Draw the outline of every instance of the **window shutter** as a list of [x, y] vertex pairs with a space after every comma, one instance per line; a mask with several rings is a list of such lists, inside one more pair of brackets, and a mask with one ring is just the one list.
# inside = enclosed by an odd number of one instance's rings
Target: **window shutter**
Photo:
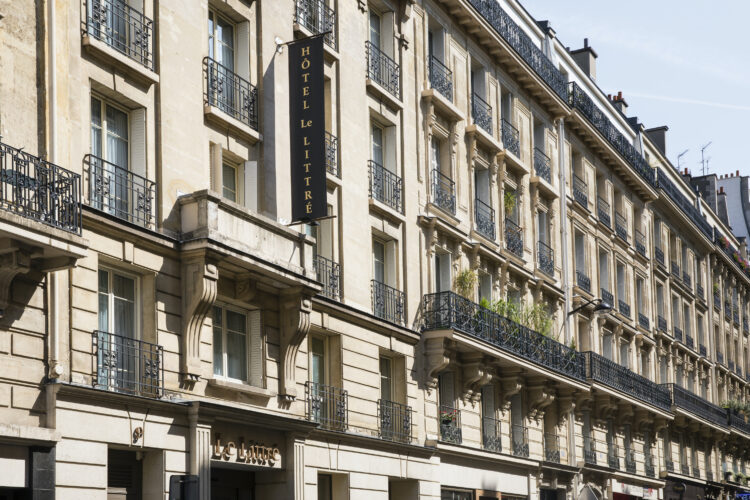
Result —
[[146, 157], [146, 112], [145, 108], [139, 108], [130, 112], [130, 170], [134, 173], [147, 178]]
[[258, 161], [246, 161], [244, 164], [244, 206], [253, 211], [258, 211], [258, 198], [257, 194], [258, 178]]
[[237, 44], [236, 51], [236, 71], [239, 76], [249, 81], [250, 81], [250, 23], [246, 21], [237, 24], [236, 29]]
[[222, 149], [221, 144], [211, 143], [210, 146], [210, 158], [211, 190], [222, 195]]
[[454, 401], [454, 395], [453, 372], [446, 372], [439, 375], [439, 396], [440, 404], [446, 406], [453, 407]]
[[262, 313], [260, 310], [254, 310], [249, 313], [250, 332], [249, 345], [249, 381], [251, 385], [258, 387], [263, 387], [263, 365], [264, 361], [263, 356], [263, 338], [261, 317]]

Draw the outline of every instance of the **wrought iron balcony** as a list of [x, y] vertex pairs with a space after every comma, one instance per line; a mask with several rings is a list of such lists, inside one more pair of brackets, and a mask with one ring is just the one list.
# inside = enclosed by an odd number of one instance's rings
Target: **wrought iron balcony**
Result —
[[639, 326], [640, 326], [646, 330], [650, 330], [650, 322], [648, 317], [643, 314], [639, 312], [638, 314], [638, 318]]
[[306, 406], [306, 416], [307, 420], [320, 424], [321, 428], [330, 430], [343, 431], [347, 430], [348, 426], [348, 392], [338, 387], [307, 381], [305, 384]]
[[440, 171], [434, 169], [431, 171], [432, 185], [432, 200], [434, 204], [443, 210], [451, 214], [455, 214], [455, 182], [447, 176], [441, 173]]
[[727, 321], [731, 321], [731, 305], [729, 302], [725, 302], [724, 312], [724, 316]]
[[497, 452], [502, 452], [502, 421], [494, 418], [483, 416], [482, 419], [482, 430], [483, 448], [490, 451]]
[[554, 272], [554, 253], [551, 247], [545, 243], [539, 240], [537, 249], [538, 251], [538, 265], [540, 270], [549, 276], [553, 276]]
[[657, 317], [657, 328], [662, 331], [666, 332], [668, 327], [667, 326], [667, 321], [663, 316], [659, 315]]
[[560, 440], [558, 435], [553, 433], [544, 433], [543, 439], [545, 458], [546, 461], [556, 463], [561, 463], [560, 443], [559, 442]]
[[645, 474], [648, 477], [654, 478], [656, 474], [655, 475], [654, 457], [651, 455], [646, 455], [645, 460], [644, 468]]
[[683, 342], [683, 334], [682, 330], [679, 327], [675, 326], [673, 328], [673, 335], [675, 339], [679, 342]]
[[597, 453], [599, 449], [604, 450], [606, 449], [606, 444], [598, 441], [594, 439], [589, 435], [583, 435], [584, 448], [583, 452], [584, 456], [584, 464], [597, 465]]
[[587, 275], [580, 271], [576, 271], [576, 282], [577, 286], [588, 293], [592, 292], [591, 291], [591, 283], [590, 279]]
[[685, 270], [683, 270], [682, 277], [684, 285], [689, 289], [692, 288], [692, 280], [690, 274]]
[[674, 473], [675, 469], [674, 466], [674, 462], [671, 460], [665, 459], [665, 468], [667, 472]]
[[529, 450], [528, 429], [522, 425], [512, 425], [511, 432], [512, 452], [514, 456], [524, 457], [529, 458]]
[[84, 167], [88, 177], [86, 184], [88, 192], [87, 205], [137, 225], [148, 228], [153, 227], [154, 221], [155, 182], [112, 163], [92, 155], [85, 155], [84, 160]]
[[493, 208], [483, 201], [477, 198], [475, 201], [475, 222], [477, 231], [487, 238], [494, 241], [496, 237], [495, 216], [495, 212]]
[[631, 310], [630, 305], [624, 301], [622, 300], [618, 300], [618, 311], [623, 315], [628, 318], [630, 318]]
[[681, 473], [686, 476], [689, 476], [690, 474], [690, 468], [688, 464], [684, 463], [682, 464], [681, 465]]
[[520, 158], [520, 135], [518, 129], [505, 119], [501, 119], [501, 132], [503, 147], [508, 151], [514, 154], [515, 156]]
[[317, 277], [317, 281], [321, 282], [323, 285], [322, 295], [335, 300], [341, 300], [340, 273], [340, 264], [321, 255], [316, 255], [313, 262]]
[[744, 333], [746, 334], [750, 332], [750, 324], [749, 326], [747, 317], [743, 317], [743, 323], [742, 328]]
[[733, 322], [735, 325], [739, 325], [739, 312], [737, 308], [735, 307], [733, 310], [732, 314], [732, 318]]
[[665, 266], [665, 259], [663, 251], [660, 247], [656, 246], [654, 248], [654, 256], [657, 263], [658, 264], [662, 266]]
[[294, 21], [315, 35], [321, 34], [325, 33], [323, 41], [333, 49], [337, 51], [336, 26], [336, 11], [330, 8], [324, 0], [296, 0]]
[[446, 330], [451, 329], [465, 334], [552, 371], [579, 380], [584, 380], [584, 370], [582, 354], [569, 347], [468, 300], [452, 292], [447, 291], [425, 295], [421, 304], [419, 318], [420, 331]]
[[719, 407], [713, 404], [685, 389], [675, 384], [661, 384], [670, 392], [671, 401], [674, 406], [680, 408], [706, 420], [712, 423], [723, 427], [727, 427], [727, 410]]
[[634, 450], [630, 449], [625, 449], [625, 468], [627, 472], [631, 474], [635, 474], [637, 466], [636, 463], [635, 454]]
[[610, 206], [608, 202], [602, 197], [597, 197], [597, 212], [599, 221], [611, 229], [611, 217]]
[[81, 180], [79, 175], [8, 145], [0, 142], [0, 209], [11, 212], [23, 217], [75, 234], [81, 234]]
[[707, 355], [707, 349], [705, 345], [701, 344], [699, 344], [699, 352], [701, 356], [706, 357]]
[[569, 105], [579, 111], [601, 134], [625, 160], [647, 183], [655, 188], [657, 186], [655, 170], [651, 168], [638, 150], [633, 146], [632, 141], [624, 136], [598, 107], [582, 88], [575, 82], [569, 82]]
[[707, 481], [712, 482], [714, 481], [714, 477], [713, 472], [714, 471], [708, 470], [706, 472], [706, 477]]
[[588, 187], [586, 182], [581, 178], [578, 175], [574, 174], [573, 179], [573, 196], [575, 201], [585, 208], [588, 208]]
[[247, 125], [253, 129], [258, 131], [258, 100], [257, 89], [248, 81], [236, 74], [229, 68], [206, 56], [203, 60], [204, 88], [204, 104], [214, 107], [233, 118]]
[[338, 165], [338, 138], [326, 130], [325, 135], [326, 167], [327, 172], [340, 178], [341, 174]]
[[736, 412], [732, 410], [728, 410], [728, 418], [729, 426], [746, 434], [750, 435], [750, 422], [747, 421], [745, 416]]
[[738, 377], [742, 378], [743, 374], [742, 372], [742, 368], [741, 368], [738, 363], [736, 367], [736, 372], [735, 372], [738, 376]]
[[519, 27], [497, 2], [485, 0], [467, 0], [488, 23], [513, 49], [549, 87], [563, 100], [567, 100], [567, 79], [547, 57], [544, 53], [523, 29]]
[[694, 340], [692, 336], [688, 334], [685, 335], [686, 346], [690, 348], [693, 348], [694, 346]]
[[548, 183], [551, 183], [551, 161], [549, 157], [541, 150], [538, 148], [534, 148], [534, 167], [536, 176], [537, 176], [543, 179]]
[[700, 479], [701, 477], [701, 472], [699, 468], [694, 466], [693, 468], [692, 466], [692, 476], [697, 479]]
[[731, 360], [729, 360], [728, 363], [727, 362], [730, 371], [734, 371], [735, 367], [735, 362]]
[[384, 88], [385, 90], [398, 99], [400, 95], [400, 66], [380, 49], [369, 41], [366, 41], [367, 72], [367, 78]]
[[400, 324], [404, 324], [405, 298], [405, 293], [399, 290], [372, 279], [371, 284], [372, 305], [374, 315], [380, 318], [393, 323]]
[[492, 136], [493, 132], [492, 107], [480, 96], [477, 93], [472, 94], [471, 111], [473, 122], [484, 130]]
[[696, 286], [696, 294], [700, 299], [704, 299], [705, 295], [704, 289], [702, 285], [698, 284]]
[[708, 239], [713, 240], [713, 229], [700, 212], [698, 208], [676, 188], [670, 179], [663, 173], [662, 169], [658, 169], [658, 187], [668, 195], [683, 212], [704, 234]]
[[607, 448], [607, 454], [608, 466], [613, 469], [619, 470], [620, 468], [619, 451], [618, 446], [613, 442], [609, 442]]
[[676, 261], [671, 261], [671, 273], [674, 278], [679, 280], [680, 278], [680, 268]]
[[86, 0], [86, 34], [103, 42], [110, 47], [150, 70], [154, 69], [152, 48], [153, 44], [153, 22], [141, 12], [120, 0]]
[[378, 410], [379, 434], [382, 439], [390, 441], [405, 443], [410, 443], [412, 439], [412, 425], [413, 419], [411, 407], [406, 405], [386, 400], [380, 399], [378, 402]]
[[370, 197], [381, 202], [400, 213], [402, 212], [402, 204], [403, 190], [402, 179], [395, 173], [387, 169], [371, 159], [368, 163], [370, 188], [369, 192]]
[[512, 253], [520, 257], [523, 257], [523, 231], [517, 224], [508, 218], [505, 218], [505, 237], [506, 249]]
[[716, 353], [717, 362], [720, 364], [724, 364], [724, 360], [723, 353], [719, 352]]
[[623, 215], [618, 212], [615, 212], [615, 232], [618, 237], [627, 243], [628, 242], [628, 238], [627, 219]]
[[721, 309], [721, 299], [720, 292], [716, 291], [714, 291], [713, 296], [713, 303], [714, 307], [717, 311]]
[[614, 297], [612, 293], [606, 289], [605, 288], [601, 288], [600, 290], [602, 302], [603, 304], [607, 304], [610, 308], [614, 306]]
[[429, 76], [430, 86], [444, 96], [448, 101], [453, 102], [453, 78], [452, 71], [438, 59], [434, 55], [430, 55], [429, 66]]
[[92, 334], [93, 352], [96, 359], [96, 371], [93, 384], [95, 388], [145, 397], [154, 398], [161, 398], [164, 394], [163, 346], [103, 331], [96, 330]]
[[636, 251], [644, 257], [647, 257], [646, 242], [644, 234], [637, 229], [635, 232], [635, 243]]
[[638, 399], [666, 411], [670, 410], [670, 399], [668, 390], [620, 365], [596, 353], [589, 351], [584, 353], [586, 364], [586, 376], [590, 379], [602, 383], [623, 393]]
[[440, 433], [440, 439], [445, 442], [455, 444], [461, 444], [462, 440], [461, 418], [461, 414], [460, 410], [446, 405], [440, 405], [439, 413]]

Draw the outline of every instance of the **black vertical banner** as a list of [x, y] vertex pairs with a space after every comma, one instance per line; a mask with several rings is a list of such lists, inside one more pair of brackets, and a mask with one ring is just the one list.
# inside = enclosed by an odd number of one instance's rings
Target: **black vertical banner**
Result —
[[289, 96], [290, 114], [291, 182], [292, 200], [292, 222], [305, 222], [327, 216], [327, 205], [325, 143], [324, 57], [323, 36], [317, 36], [293, 42], [288, 45], [290, 88]]

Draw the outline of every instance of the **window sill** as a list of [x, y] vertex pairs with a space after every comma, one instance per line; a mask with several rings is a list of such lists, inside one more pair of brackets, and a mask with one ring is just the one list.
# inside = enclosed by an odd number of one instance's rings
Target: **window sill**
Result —
[[273, 395], [270, 390], [251, 385], [247, 383], [232, 381], [220, 378], [210, 378], [208, 381], [208, 386], [229, 390], [236, 392], [250, 395], [263, 398], [269, 398]]
[[159, 75], [153, 71], [149, 69], [119, 52], [100, 40], [85, 33], [82, 36], [82, 44], [89, 54], [101, 60], [112, 63], [118, 69], [144, 84], [149, 85], [159, 83]]
[[238, 136], [247, 141], [252, 145], [262, 140], [261, 134], [248, 125], [222, 111], [217, 107], [208, 104], [204, 104], [204, 115], [206, 120], [211, 122], [218, 126], [228, 128], [230, 132]]

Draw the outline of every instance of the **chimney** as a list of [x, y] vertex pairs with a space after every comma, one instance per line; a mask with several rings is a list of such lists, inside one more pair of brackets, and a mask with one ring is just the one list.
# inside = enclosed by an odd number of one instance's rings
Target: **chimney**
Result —
[[588, 45], [588, 38], [584, 38], [584, 47], [580, 49], [569, 51], [571, 56], [579, 67], [593, 80], [596, 80], [596, 59], [598, 56], [596, 52]]
[[720, 186], [719, 191], [717, 197], [717, 214], [720, 220], [724, 222], [728, 226], [732, 225], [730, 223], [728, 210], [727, 203], [727, 197], [725, 192], [723, 186]]
[[659, 150], [662, 154], [666, 156], [666, 133], [668, 130], [668, 126], [665, 125], [648, 129], [645, 132], [649, 138]]
[[622, 115], [626, 116], [626, 112], [628, 106], [622, 95], [622, 91], [619, 91], [618, 94], [612, 97], [611, 101], [615, 108], [620, 111]]

